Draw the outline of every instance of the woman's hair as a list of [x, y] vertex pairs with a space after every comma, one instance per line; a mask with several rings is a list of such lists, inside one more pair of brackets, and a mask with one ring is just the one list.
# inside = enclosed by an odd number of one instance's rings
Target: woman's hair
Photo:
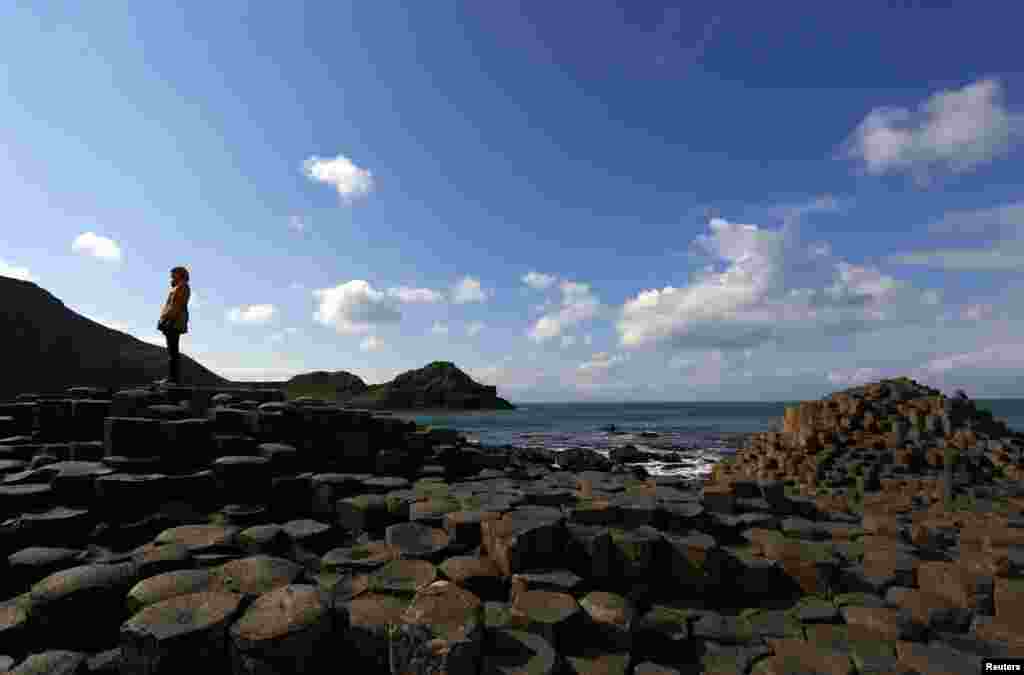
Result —
[[171, 274], [180, 273], [183, 277], [185, 282], [189, 282], [189, 272], [185, 267], [179, 266], [171, 269]]

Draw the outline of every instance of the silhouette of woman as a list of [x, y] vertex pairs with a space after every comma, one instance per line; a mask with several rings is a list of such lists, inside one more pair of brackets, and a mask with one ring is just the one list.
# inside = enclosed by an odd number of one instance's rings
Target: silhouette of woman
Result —
[[163, 384], [181, 384], [180, 369], [180, 336], [187, 332], [188, 316], [188, 302], [190, 297], [189, 274], [186, 268], [181, 266], [171, 269], [171, 290], [161, 312], [158, 324], [158, 329], [165, 334], [169, 359], [169, 377], [159, 383]]

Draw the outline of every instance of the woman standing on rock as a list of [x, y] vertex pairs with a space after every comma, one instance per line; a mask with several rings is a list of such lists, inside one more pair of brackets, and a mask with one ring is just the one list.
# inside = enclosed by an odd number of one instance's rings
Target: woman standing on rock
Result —
[[179, 347], [181, 334], [187, 333], [188, 315], [187, 305], [190, 297], [189, 274], [186, 268], [181, 266], [171, 269], [171, 290], [161, 312], [158, 324], [158, 329], [165, 334], [169, 359], [169, 377], [160, 383], [180, 384], [180, 354]]

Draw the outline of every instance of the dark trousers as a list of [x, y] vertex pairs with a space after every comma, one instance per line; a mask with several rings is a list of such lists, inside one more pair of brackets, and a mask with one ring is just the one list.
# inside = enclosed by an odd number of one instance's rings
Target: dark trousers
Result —
[[171, 330], [165, 332], [167, 347], [169, 358], [169, 379], [171, 383], [180, 384], [180, 349], [179, 349], [181, 333]]

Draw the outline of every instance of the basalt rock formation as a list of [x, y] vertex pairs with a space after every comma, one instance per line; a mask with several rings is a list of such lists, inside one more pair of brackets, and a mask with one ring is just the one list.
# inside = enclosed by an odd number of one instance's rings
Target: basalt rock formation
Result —
[[399, 375], [391, 381], [383, 384], [369, 386], [364, 393], [354, 396], [349, 401], [352, 405], [370, 408], [397, 409], [433, 408], [438, 409], [514, 409], [512, 405], [497, 395], [496, 387], [479, 384], [450, 362], [436, 361], [416, 370], [408, 371]]
[[[938, 411], [931, 392], [882, 382], [840, 404], [853, 428], [823, 440], [819, 434], [832, 399], [788, 413], [785, 433], [759, 437], [703, 487], [677, 478], [641, 479], [615, 460], [589, 461], [580, 450], [560, 464], [549, 451], [492, 451], [468, 443], [455, 430], [420, 427], [395, 416], [333, 405], [285, 401], [281, 390], [129, 389], [100, 400], [101, 391], [75, 388], [60, 398], [29, 397], [0, 406], [0, 520], [0, 667], [13, 672], [178, 673], [335, 673], [516, 673], [755, 673], [977, 673], [982, 660], [1024, 653], [1024, 490], [1004, 477], [1020, 470], [1021, 438], [1011, 433], [983, 452], [1002, 461], [1002, 474], [980, 459], [969, 484], [960, 481], [973, 460], [959, 455], [951, 500], [936, 494], [940, 472], [914, 444], [938, 442], [938, 430], [909, 443], [916, 463], [890, 462], [880, 429], [856, 435], [868, 412], [899, 411]], [[849, 484], [825, 494], [803, 495], [815, 443], [836, 446], [819, 482], [840, 483], [878, 470], [857, 500]], [[961, 400], [949, 409], [953, 443], [976, 448], [982, 435], [966, 420], [986, 421]]]
[[358, 376], [346, 371], [329, 372], [325, 371], [313, 371], [313, 372], [296, 375], [281, 385], [286, 389], [310, 387], [331, 389], [336, 395], [338, 400], [344, 401], [365, 393], [368, 388], [367, 384]]
[[[0, 381], [0, 400], [9, 399], [20, 393], [33, 391], [39, 393], [60, 392], [69, 387], [84, 384], [113, 388], [126, 387], [167, 377], [167, 353], [165, 348], [152, 345], [88, 319], [67, 308], [60, 300], [34, 283], [0, 276], [0, 296], [3, 300], [3, 309], [0, 313], [0, 352], [3, 356], [4, 371]], [[181, 365], [183, 380], [191, 384], [224, 387], [226, 381], [183, 354]]]

